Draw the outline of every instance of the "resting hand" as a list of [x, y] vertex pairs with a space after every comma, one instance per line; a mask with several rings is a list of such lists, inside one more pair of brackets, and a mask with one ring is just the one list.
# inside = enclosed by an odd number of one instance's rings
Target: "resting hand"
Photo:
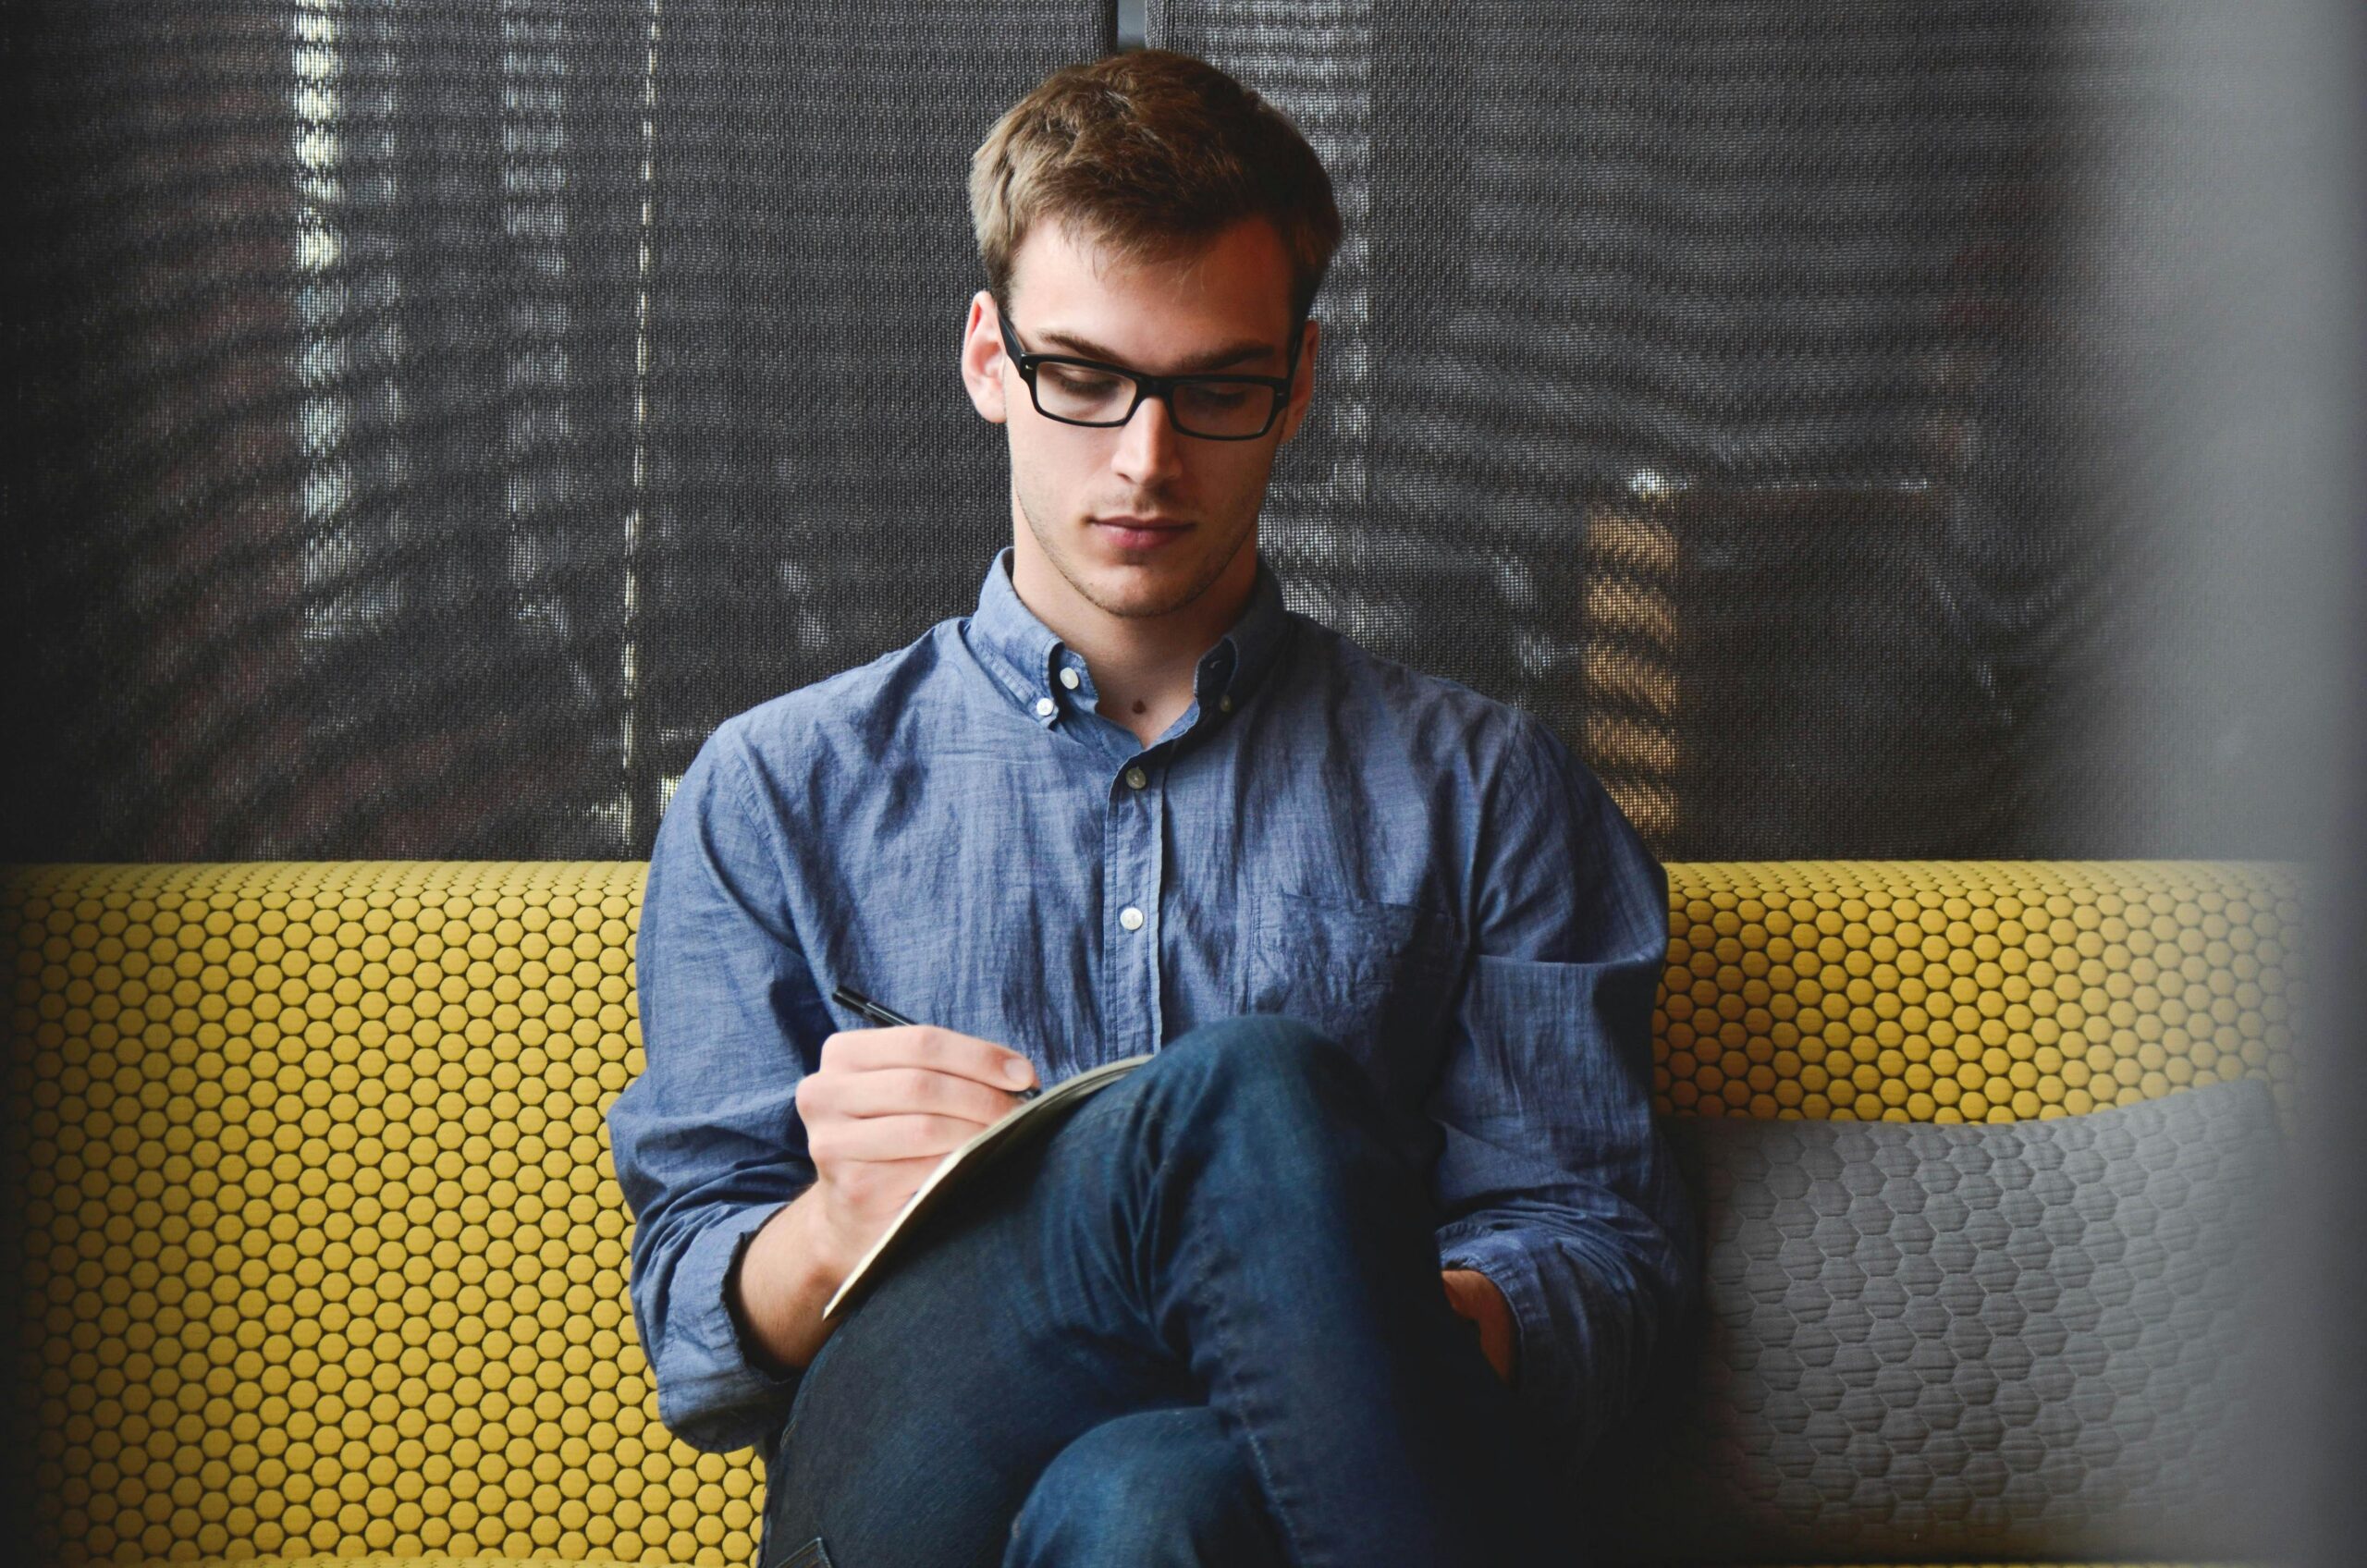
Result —
[[1513, 1380], [1516, 1344], [1516, 1329], [1509, 1306], [1500, 1289], [1483, 1274], [1473, 1269], [1443, 1270], [1442, 1280], [1452, 1310], [1478, 1325], [1481, 1352], [1500, 1378], [1509, 1385]]

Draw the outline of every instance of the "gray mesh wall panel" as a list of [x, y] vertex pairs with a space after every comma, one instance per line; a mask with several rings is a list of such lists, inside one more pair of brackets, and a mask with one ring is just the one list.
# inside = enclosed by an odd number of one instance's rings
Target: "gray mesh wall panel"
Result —
[[29, 131], [10, 337], [23, 460], [4, 475], [13, 734], [43, 737], [17, 782], [1, 859], [645, 855], [668, 786], [721, 717], [886, 649], [972, 601], [986, 557], [1008, 531], [1000, 450], [963, 398], [953, 363], [963, 307], [979, 280], [963, 192], [968, 154], [1006, 104], [1052, 68], [1110, 46], [1102, 6], [1032, 0], [871, 7], [516, 0], [473, 6], [284, 0], [193, 7], [88, 5], [11, 17]]
[[1150, 0], [1148, 41], [1216, 60], [1296, 116], [1332, 168], [1351, 235], [1316, 311], [1325, 326], [1318, 417], [1279, 471], [1266, 534], [1301, 606], [1387, 653], [1508, 698], [1543, 716], [1589, 761], [1656, 848], [1675, 857], [2103, 853], [2145, 848], [2142, 814], [2094, 807], [2136, 764], [2083, 751], [2127, 648], [2112, 515], [2081, 492], [2108, 454], [2082, 410], [2116, 392], [2126, 363], [2083, 331], [2079, 188], [2108, 165], [2109, 131], [2142, 76], [2128, 57], [2141, 21], [2122, 9], [2005, 4], [1791, 6], [1773, 0], [1703, 6]]
[[[645, 854], [670, 781], [724, 716], [884, 651], [966, 606], [1008, 523], [1000, 435], [970, 410], [953, 369], [963, 305], [979, 281], [962, 196], [967, 155], [1001, 109], [1051, 68], [1111, 46], [1110, 9], [1079, 0], [889, 6], [255, 0], [189, 10], [116, 2], [12, 15], [25, 138], [9, 333], [23, 459], [1, 472], [13, 733], [34, 738], [0, 853], [22, 859]], [[2012, 3], [1548, 6], [1158, 1], [1146, 33], [1234, 68], [1297, 116], [1333, 168], [1350, 235], [1325, 294], [1317, 418], [1278, 467], [1265, 538], [1294, 604], [1388, 654], [1528, 707], [1571, 741], [1664, 856], [2253, 854], [2284, 845], [2168, 840], [2134, 794], [2157, 778], [2213, 778], [2180, 736], [2132, 753], [2113, 728], [2146, 570], [2117, 498], [2141, 466], [2111, 426], [2181, 325], [2182, 190], [2120, 179], [2148, 82], [2146, 7]]]

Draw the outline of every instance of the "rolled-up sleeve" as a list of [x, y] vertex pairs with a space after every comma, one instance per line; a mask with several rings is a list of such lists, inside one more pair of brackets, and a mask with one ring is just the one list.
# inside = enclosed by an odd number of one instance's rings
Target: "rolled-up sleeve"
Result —
[[1478, 1269], [1503, 1292], [1518, 1328], [1516, 1396], [1546, 1441], [1575, 1459], [1630, 1406], [1656, 1344], [1694, 1299], [1699, 1272], [1690, 1206], [1651, 1114], [1650, 1019], [1667, 946], [1666, 878], [1599, 783], [1543, 726], [1525, 720], [1489, 791], [1473, 858], [1475, 961], [1456, 1011], [1447, 1060], [1429, 1109], [1445, 1135], [1434, 1177], [1441, 1267]]
[[683, 778], [654, 841], [636, 959], [645, 1065], [612, 1107], [607, 1119], [618, 1181], [635, 1220], [630, 1288], [640, 1340], [657, 1383], [660, 1421], [693, 1448], [721, 1452], [768, 1441], [785, 1421], [799, 1378], [771, 1373], [749, 1361], [724, 1293], [727, 1277], [753, 1233], [815, 1179], [793, 1096], [828, 1026], [788, 915], [779, 857], [754, 812], [746, 766], [729, 724], [709, 740]]

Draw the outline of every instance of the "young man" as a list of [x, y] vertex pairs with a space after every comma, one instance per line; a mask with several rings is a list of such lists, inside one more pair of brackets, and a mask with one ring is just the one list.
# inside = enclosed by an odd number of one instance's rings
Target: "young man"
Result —
[[[1642, 1361], [1691, 1292], [1689, 1221], [1649, 1117], [1649, 1019], [1666, 938], [1663, 877], [1594, 779], [1534, 720], [1460, 688], [1382, 661], [1288, 611], [1256, 551], [1257, 517], [1276, 452], [1307, 417], [1320, 334], [1307, 313], [1340, 231], [1328, 178], [1287, 120], [1205, 63], [1153, 50], [1058, 72], [1012, 110], [976, 153], [970, 194], [989, 286], [971, 300], [960, 371], [979, 414], [1008, 431], [1014, 545], [988, 568], [978, 608], [898, 652], [722, 725], [684, 778], [655, 845], [638, 957], [647, 1068], [610, 1113], [618, 1174], [636, 1216], [632, 1295], [668, 1427], [702, 1449], [768, 1445], [765, 1568], [784, 1564], [1527, 1562], [1549, 1474], [1576, 1458], [1627, 1402]], [[1015, 1088], [1150, 1050], [1159, 1054], [943, 1212], [852, 1310], [825, 1325], [821, 1305], [940, 1156], [1012, 1109]], [[874, 1029], [824, 999], [844, 984], [926, 1023]]]

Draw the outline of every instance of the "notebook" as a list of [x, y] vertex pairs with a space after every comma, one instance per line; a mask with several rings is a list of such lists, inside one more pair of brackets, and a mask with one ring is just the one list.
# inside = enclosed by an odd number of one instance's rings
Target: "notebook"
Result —
[[847, 1275], [825, 1306], [822, 1317], [828, 1321], [867, 1279], [876, 1277], [925, 1215], [944, 1202], [949, 1194], [975, 1180], [978, 1172], [1029, 1137], [1049, 1130], [1089, 1096], [1152, 1060], [1147, 1053], [1111, 1061], [1064, 1080], [984, 1129], [950, 1153], [932, 1171]]

